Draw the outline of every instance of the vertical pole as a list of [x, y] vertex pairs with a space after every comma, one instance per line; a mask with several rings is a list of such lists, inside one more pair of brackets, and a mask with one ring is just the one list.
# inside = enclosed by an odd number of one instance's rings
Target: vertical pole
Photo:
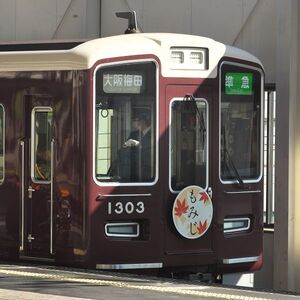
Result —
[[54, 184], [54, 143], [55, 143], [54, 139], [52, 139], [51, 144], [51, 161], [50, 174], [51, 178], [50, 187], [51, 191], [50, 192], [50, 231], [50, 254], [54, 254], [53, 249], [53, 213], [54, 199], [54, 195], [53, 191], [54, 187], [53, 182]]
[[300, 287], [297, 276], [297, 271], [300, 267], [300, 258], [295, 247], [300, 239], [295, 232], [300, 221], [300, 212], [296, 209], [300, 200], [300, 190], [297, 192], [300, 182], [300, 144], [298, 143], [300, 126], [299, 118], [298, 87], [299, 78], [298, 73], [298, 26], [299, 6], [297, 0], [276, 0], [276, 30], [277, 34], [276, 51], [276, 85], [277, 89], [276, 106], [276, 157], [275, 204], [274, 247], [274, 289], [279, 290], [299, 291]]

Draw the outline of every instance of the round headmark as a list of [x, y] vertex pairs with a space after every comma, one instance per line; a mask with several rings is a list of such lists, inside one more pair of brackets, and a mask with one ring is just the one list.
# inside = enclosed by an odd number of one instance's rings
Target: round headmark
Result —
[[173, 220], [175, 226], [178, 232], [184, 237], [188, 239], [196, 239], [204, 235], [209, 228], [210, 227], [213, 215], [213, 207], [212, 202], [208, 194], [201, 187], [192, 185], [185, 188], [180, 192], [176, 198], [174, 203], [172, 212]]

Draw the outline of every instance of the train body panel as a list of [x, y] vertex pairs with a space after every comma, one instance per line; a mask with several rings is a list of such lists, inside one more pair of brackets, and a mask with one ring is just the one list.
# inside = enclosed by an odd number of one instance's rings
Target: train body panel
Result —
[[[85, 76], [80, 72], [71, 72], [31, 72], [15, 74], [2, 74], [1, 83], [1, 88], [2, 97], [1, 101], [5, 120], [5, 171], [4, 180], [1, 185], [2, 193], [2, 203], [4, 207], [2, 217], [5, 221], [4, 231], [7, 238], [14, 237], [14, 245], [19, 243], [20, 255], [35, 256], [32, 242], [34, 238], [38, 253], [46, 244], [47, 251], [41, 256], [50, 257], [50, 210], [52, 210], [52, 228], [58, 229], [61, 225], [60, 217], [56, 216], [61, 213], [58, 207], [61, 190], [67, 185], [78, 205], [79, 213], [74, 208], [74, 214], [81, 218], [80, 229], [82, 231], [83, 208], [81, 192], [83, 167], [74, 163], [79, 155], [83, 157], [81, 147], [82, 142], [78, 140], [85, 135], [79, 134], [81, 118], [79, 109], [81, 102], [77, 102], [81, 92], [80, 81], [76, 77]], [[47, 164], [42, 166], [42, 160], [38, 155], [43, 155], [46, 150], [50, 151], [52, 139], [55, 140], [55, 151], [61, 155], [50, 158], [46, 156]], [[49, 160], [55, 165], [55, 184], [49, 176], [51, 166]], [[34, 160], [41, 160], [41, 166], [47, 174], [33, 166]], [[46, 134], [48, 134], [49, 141], [45, 142]], [[57, 202], [51, 201], [51, 197], [56, 198]], [[33, 151], [34, 147], [37, 151], [34, 155]], [[51, 129], [44, 127], [51, 125]], [[43, 128], [46, 133], [40, 132]], [[77, 87], [75, 82], [80, 82]], [[15, 196], [10, 196], [11, 192]], [[29, 243], [28, 247], [24, 244]]]
[[0, 255], [37, 259], [47, 259], [66, 264], [75, 264], [102, 269], [159, 269], [165, 272], [206, 272], [219, 273], [260, 268], [262, 254], [262, 199], [263, 195], [262, 166], [262, 117], [263, 71], [259, 61], [248, 53], [221, 44], [209, 39], [184, 35], [164, 34], [138, 34], [89, 41], [70, 50], [11, 53], [0, 53], [0, 129], [2, 153], [1, 161], [0, 210], [1, 225], [0, 236]]

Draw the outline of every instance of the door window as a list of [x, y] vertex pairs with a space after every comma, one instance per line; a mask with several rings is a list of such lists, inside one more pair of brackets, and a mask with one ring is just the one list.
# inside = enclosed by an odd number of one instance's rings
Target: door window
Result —
[[52, 108], [37, 108], [33, 109], [32, 116], [32, 139], [31, 143], [32, 151], [32, 164], [31, 173], [33, 181], [38, 182], [51, 182], [51, 152], [52, 130]]
[[174, 191], [178, 191], [189, 185], [198, 185], [205, 189], [208, 183], [207, 174], [208, 160], [207, 155], [208, 151], [207, 132], [208, 125], [207, 114], [207, 102], [203, 100], [194, 100], [188, 101], [176, 100], [171, 103], [171, 132], [170, 136], [171, 154], [171, 189]]

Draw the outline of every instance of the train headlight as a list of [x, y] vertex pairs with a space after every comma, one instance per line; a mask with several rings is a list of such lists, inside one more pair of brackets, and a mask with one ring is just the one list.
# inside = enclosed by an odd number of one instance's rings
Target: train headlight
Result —
[[184, 52], [182, 51], [171, 51], [171, 58], [172, 64], [182, 64], [184, 61]]
[[111, 237], [127, 237], [131, 238], [138, 237], [140, 232], [139, 224], [134, 222], [130, 222], [132, 223], [107, 223], [105, 226], [105, 232], [106, 236]]
[[170, 53], [171, 69], [178, 70], [207, 70], [208, 68], [208, 49], [204, 48], [190, 48], [176, 47], [172, 47]]
[[224, 233], [232, 233], [243, 232], [249, 230], [250, 228], [251, 223], [250, 218], [246, 217], [243, 217], [239, 218], [226, 218], [224, 219], [224, 223], [223, 230], [224, 228]]
[[196, 65], [198, 64], [199, 65], [203, 64], [204, 53], [199, 51], [197, 52], [191, 52], [190, 54], [190, 58], [189, 56], [191, 64]]

